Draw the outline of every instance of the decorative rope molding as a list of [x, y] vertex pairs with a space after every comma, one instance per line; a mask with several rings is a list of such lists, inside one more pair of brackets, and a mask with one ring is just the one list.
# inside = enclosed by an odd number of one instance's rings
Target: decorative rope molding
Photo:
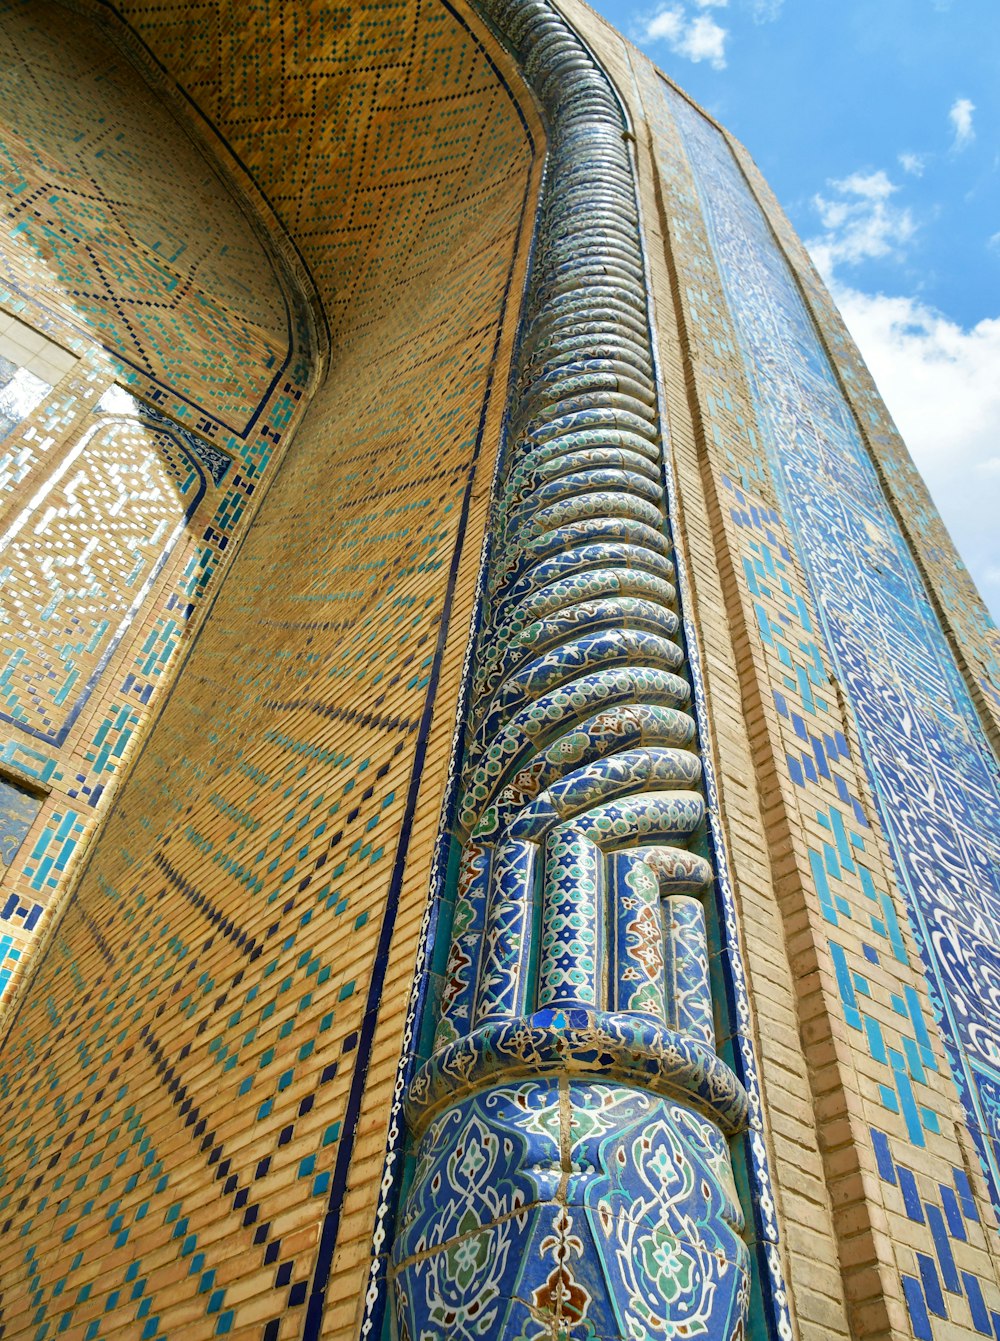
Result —
[[434, 946], [449, 953], [426, 1008], [437, 1020], [431, 1055], [409, 1082], [405, 1110], [417, 1164], [401, 1209], [389, 1273], [400, 1338], [592, 1336], [604, 1340], [698, 1333], [722, 1340], [742, 1334], [749, 1304], [749, 1264], [725, 1138], [746, 1122], [748, 1095], [716, 1052], [703, 901], [714, 877], [705, 855], [705, 809], [675, 597], [640, 232], [625, 121], [609, 82], [579, 40], [545, 0], [481, 0], [479, 8], [512, 51], [548, 118], [549, 156], [515, 371], [462, 747], [463, 769], [454, 823], [462, 853], [456, 889], [446, 894]]

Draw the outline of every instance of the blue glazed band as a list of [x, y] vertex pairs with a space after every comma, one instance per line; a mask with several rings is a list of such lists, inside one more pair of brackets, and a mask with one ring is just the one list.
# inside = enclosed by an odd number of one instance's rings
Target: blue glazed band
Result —
[[406, 1099], [406, 1119], [412, 1134], [420, 1136], [437, 1111], [497, 1082], [520, 1078], [557, 1074], [587, 1080], [601, 1078], [628, 1085], [683, 1102], [712, 1119], [727, 1135], [741, 1131], [747, 1116], [747, 1095], [729, 1067], [701, 1041], [636, 1015], [569, 1008], [564, 1010], [543, 1010], [527, 1017], [487, 1025], [435, 1053], [414, 1079]]

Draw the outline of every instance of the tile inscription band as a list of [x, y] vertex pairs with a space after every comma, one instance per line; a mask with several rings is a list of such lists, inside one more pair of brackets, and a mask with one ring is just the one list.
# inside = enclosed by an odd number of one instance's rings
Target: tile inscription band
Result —
[[438, 934], [449, 950], [432, 1010], [437, 1024], [430, 1056], [409, 1082], [405, 1111], [417, 1163], [399, 1215], [390, 1276], [400, 1338], [551, 1336], [579, 1327], [598, 1338], [743, 1335], [751, 1272], [726, 1140], [747, 1121], [747, 1093], [715, 1049], [703, 904], [714, 877], [704, 854], [705, 804], [679, 630], [637, 206], [623, 115], [608, 81], [579, 40], [544, 0], [486, 0], [478, 6], [516, 56], [549, 121], [549, 158], [506, 427], [505, 453], [491, 526], [494, 539], [475, 650], [455, 830], [462, 852], [456, 888], [447, 893]]

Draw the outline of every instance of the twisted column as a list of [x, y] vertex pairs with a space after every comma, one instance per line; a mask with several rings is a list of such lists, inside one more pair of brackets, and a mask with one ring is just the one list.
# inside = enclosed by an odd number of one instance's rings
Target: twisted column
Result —
[[713, 872], [703, 853], [704, 805], [676, 608], [639, 224], [623, 114], [603, 72], [546, 0], [480, 0], [479, 7], [514, 54], [548, 117], [549, 157], [506, 432], [505, 454], [466, 725], [457, 832], [462, 848], [431, 1056], [411, 1082], [405, 1110], [417, 1161], [397, 1229], [391, 1273], [400, 1338], [599, 1338], [736, 1337], [745, 1324], [749, 1269], [725, 1138], [745, 1121], [746, 1096], [734, 1074], [716, 1054], [704, 910]]

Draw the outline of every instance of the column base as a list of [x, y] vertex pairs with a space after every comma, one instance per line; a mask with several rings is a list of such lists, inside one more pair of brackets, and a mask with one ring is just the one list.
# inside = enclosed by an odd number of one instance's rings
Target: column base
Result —
[[517, 1080], [461, 1099], [434, 1116], [419, 1142], [415, 1175], [396, 1236], [391, 1275], [398, 1341], [542, 1341], [665, 1341], [668, 1337], [734, 1341], [744, 1334], [749, 1294], [749, 1261], [725, 1137], [711, 1120], [673, 1100], [619, 1084], [551, 1078]]

